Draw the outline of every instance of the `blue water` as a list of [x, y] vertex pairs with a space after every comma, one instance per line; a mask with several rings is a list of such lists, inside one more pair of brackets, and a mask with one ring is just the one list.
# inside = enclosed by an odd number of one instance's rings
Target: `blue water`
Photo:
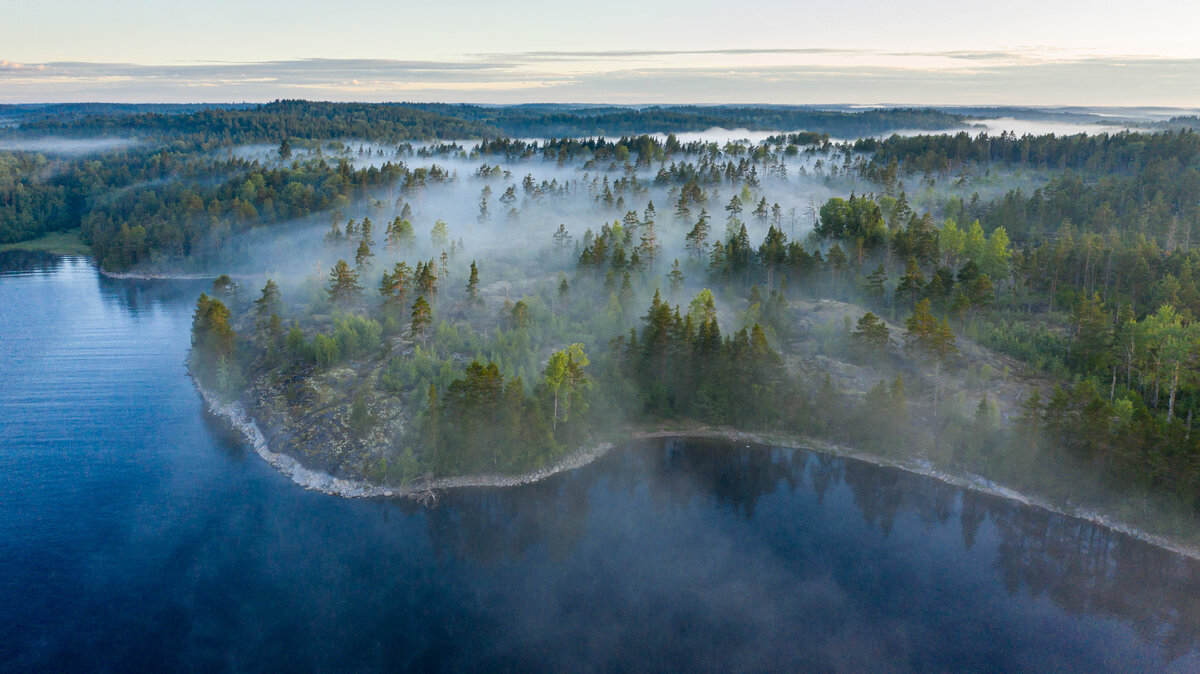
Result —
[[304, 491], [273, 471], [205, 415], [184, 371], [191, 307], [201, 282], [105, 280], [85, 260], [5, 255], [0, 271], [0, 668], [6, 671], [287, 670], [470, 670], [1200, 671], [1200, 569], [1196, 564], [1085, 523], [958, 490], [932, 480], [807, 452], [716, 443], [656, 442], [622, 447], [589, 467], [520, 489], [452, 491], [427, 510], [406, 501], [351, 501]]

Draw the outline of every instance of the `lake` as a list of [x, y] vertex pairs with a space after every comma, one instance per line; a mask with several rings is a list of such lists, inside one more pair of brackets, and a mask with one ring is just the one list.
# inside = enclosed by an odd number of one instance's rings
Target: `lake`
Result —
[[87, 260], [12, 253], [0, 255], [0, 671], [297, 670], [610, 670], [892, 671], [965, 669], [995, 671], [1200, 671], [1200, 564], [1094, 525], [961, 489], [931, 479], [820, 453], [710, 441], [655, 440], [619, 447], [590, 466], [521, 488], [448, 491], [428, 509], [410, 501], [348, 500], [304, 490], [278, 474], [205, 413], [185, 371], [192, 304], [206, 282], [105, 279]]

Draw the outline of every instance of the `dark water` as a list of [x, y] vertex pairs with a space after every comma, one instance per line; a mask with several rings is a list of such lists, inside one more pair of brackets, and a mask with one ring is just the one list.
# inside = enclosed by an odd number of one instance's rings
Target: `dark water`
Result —
[[1020, 507], [906, 474], [806, 452], [690, 442], [649, 443], [616, 451], [590, 467], [524, 488], [451, 492], [429, 511], [406, 502], [350, 501], [301, 490], [207, 422], [183, 370], [191, 305], [200, 284], [102, 280], [85, 261], [5, 256], [0, 298], [0, 669], [17, 671], [209, 669], [366, 670], [779, 670], [1200, 671], [1200, 568], [1195, 564], [1085, 523]]

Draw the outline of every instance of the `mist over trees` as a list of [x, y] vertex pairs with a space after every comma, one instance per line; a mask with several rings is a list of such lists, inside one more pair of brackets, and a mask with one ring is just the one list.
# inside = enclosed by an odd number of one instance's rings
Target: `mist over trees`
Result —
[[[1200, 143], [1193, 131], [1031, 136], [960, 134], [860, 138], [892, 127], [937, 128], [964, 120], [929, 111], [824, 112], [809, 109], [367, 106], [283, 101], [263, 106], [202, 111], [91, 111], [33, 119], [16, 132], [105, 133], [139, 127], [149, 140], [89, 159], [0, 152], [0, 211], [7, 241], [76, 227], [106, 269], [228, 269], [231, 274], [196, 303], [192, 367], [203, 386], [260, 410], [267, 431], [313, 426], [331, 449], [306, 453], [306, 461], [336, 474], [395, 484], [431, 476], [524, 471], [548, 465], [580, 447], [641, 429], [716, 427], [827, 439], [1076, 501], [1112, 495], [1115, 503], [1154, 502], [1158, 512], [1191, 518], [1200, 504], [1200, 440], [1190, 432], [1200, 398], [1197, 263], [1192, 231], [1200, 216]], [[720, 125], [781, 131], [758, 142], [680, 134]], [[299, 436], [301, 452], [318, 445]]]

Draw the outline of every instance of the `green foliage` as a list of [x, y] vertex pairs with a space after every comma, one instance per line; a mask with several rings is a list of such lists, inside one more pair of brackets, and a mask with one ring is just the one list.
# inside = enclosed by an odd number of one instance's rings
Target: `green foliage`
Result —
[[[401, 400], [412, 434], [372, 449], [362, 469], [390, 480], [428, 470], [441, 474], [519, 470], [549, 462], [616, 419], [819, 431], [880, 452], [906, 451], [910, 442], [937, 466], [991, 475], [1050, 465], [1057, 446], [1115, 483], [1195, 502], [1200, 435], [1190, 435], [1200, 395], [1197, 329], [1200, 295], [1190, 243], [1200, 185], [1195, 135], [995, 139], [996, 149], [968, 136], [835, 144], [817, 134], [720, 147], [647, 137], [565, 138], [536, 143], [495, 138], [476, 145], [485, 218], [495, 195], [512, 211], [572, 193], [588, 201], [603, 224], [573, 244], [564, 224], [537, 249], [486, 261], [489, 282], [521, 281], [513, 304], [478, 311], [480, 269], [446, 257], [408, 264], [395, 261], [417, 246], [412, 223], [423, 181], [448, 179], [448, 172], [393, 166], [387, 178], [304, 158], [305, 137], [275, 130], [272, 142], [291, 137], [297, 159], [288, 165], [240, 163], [179, 165], [185, 151], [127, 158], [137, 176], [184, 176], [189, 192], [132, 189], [127, 204], [122, 179], [97, 179], [112, 202], [84, 201], [111, 263], [204, 251], [254, 223], [347, 204], [376, 185], [395, 185], [409, 200], [386, 230], [389, 266], [368, 298], [357, 287], [371, 260], [370, 221], [334, 221], [330, 244], [344, 254], [358, 244], [358, 270], [340, 262], [324, 289], [319, 276], [289, 292], [287, 305], [271, 281], [251, 307], [230, 284], [214, 290], [255, 337], [238, 342], [229, 310], [198, 306], [193, 364], [206, 364], [218, 387], [239, 390], [242, 371], [285, 380], [351, 360], [362, 372], [378, 372], [378, 389]], [[832, 199], [820, 207], [816, 236], [797, 242], [785, 234], [784, 209], [768, 205], [764, 181], [785, 175], [780, 158], [805, 152], [826, 161], [818, 174], [832, 186], [866, 177], [880, 192]], [[943, 369], [956, 361], [956, 333], [1028, 363], [1062, 385], [1052, 394], [1031, 396], [1018, 419], [1001, 420], [1012, 400], [979, 398], [979, 390], [998, 375], [968, 362], [965, 387], [940, 400]], [[858, 401], [859, 386], [811, 372], [820, 361], [795, 363], [805, 353], [843, 357], [848, 343], [888, 376]], [[922, 387], [880, 316], [897, 323], [911, 307], [903, 342], [934, 379], [932, 409], [920, 390], [920, 428], [911, 427], [902, 369], [913, 385]], [[556, 184], [512, 177], [503, 168], [525, 161], [580, 162], [579, 180]], [[797, 296], [864, 302], [872, 312], [839, 311], [824, 325], [802, 320]], [[1020, 184], [1049, 179], [1040, 189], [1004, 194], [996, 189], [1012, 166], [1035, 167]], [[355, 436], [378, 439], [364, 420], [370, 397], [349, 404]], [[495, 111], [480, 124], [539, 118], [534, 112]], [[647, 202], [651, 188], [673, 200], [660, 222]], [[689, 283], [710, 285], [684, 308], [672, 306]], [[654, 261], [682, 244], [688, 255], [655, 271]], [[643, 318], [635, 311], [658, 282], [671, 300], [656, 294]], [[707, 208], [723, 207], [723, 226], [711, 235]], [[429, 233], [434, 245], [448, 244], [448, 228], [439, 221]], [[463, 148], [447, 144], [417, 151], [461, 156]], [[1009, 424], [1036, 447], [1016, 451]], [[474, 107], [428, 109], [479, 116]], [[721, 333], [717, 315], [743, 329]], [[564, 126], [592, 124], [566, 112]], [[576, 269], [557, 273], [575, 249]], [[788, 346], [788, 367], [771, 345]], [[53, 189], [41, 188], [51, 218]], [[400, 338], [407, 323], [417, 346]], [[32, 159], [22, 171], [48, 168]], [[752, 242], [747, 224], [766, 236]]]
[[424, 436], [432, 440], [436, 474], [486, 473], [522, 471], [544, 465], [561, 454], [539, 405], [525, 390], [520, 378], [506, 380], [496, 363], [490, 361], [486, 366], [474, 360], [467, 368], [462, 378], [456, 379], [448, 386], [442, 399], [431, 398]]
[[888, 230], [881, 211], [877, 203], [869, 197], [851, 195], [848, 201], [834, 196], [820, 208], [820, 220], [815, 229], [816, 233], [821, 237], [853, 241], [861, 241], [868, 247], [878, 246], [886, 241]]
[[778, 425], [781, 411], [795, 393], [781, 375], [781, 358], [768, 344], [762, 328], [757, 324], [750, 330], [743, 329], [731, 336], [722, 338], [715, 316], [710, 313], [711, 292], [698, 297], [686, 319], [656, 294], [643, 321], [643, 328], [615, 341], [613, 347], [619, 370], [631, 381], [641, 401], [642, 413], [650, 418], [690, 417], [721, 424], [732, 423], [748, 426]]
[[339, 259], [331, 271], [329, 283], [327, 290], [330, 299], [335, 305], [343, 307], [354, 304], [360, 299], [363, 288], [359, 283], [359, 274], [344, 260]]
[[928, 299], [919, 301], [911, 315], [906, 321], [905, 345], [930, 362], [944, 363], [957, 352], [956, 339], [946, 319], [938, 320], [932, 315], [930, 303]]
[[352, 433], [359, 438], [363, 438], [368, 432], [374, 423], [372, 416], [368, 409], [364, 395], [360, 392], [356, 397], [354, 403], [352, 404], [349, 422]]
[[333, 339], [336, 345], [337, 360], [349, 360], [371, 355], [381, 349], [382, 327], [377, 321], [356, 316], [348, 316], [334, 321]]
[[336, 363], [339, 359], [338, 343], [334, 339], [322, 334], [317, 334], [305, 347], [304, 353], [306, 360], [322, 367], [328, 367]]
[[236, 334], [230, 324], [231, 314], [227, 307], [219, 300], [202, 293], [198, 299], [193, 316], [191, 341], [193, 348], [191, 359], [192, 371], [200, 381], [215, 388], [218, 394], [229, 397], [240, 391], [242, 379], [235, 349]]
[[432, 321], [432, 310], [422, 294], [417, 299], [412, 306], [411, 319], [411, 332], [414, 337], [420, 337], [423, 339], [426, 330]]
[[887, 349], [890, 344], [889, 331], [886, 324], [871, 312], [866, 312], [858, 321], [852, 336], [857, 341], [869, 352], [877, 352]]

